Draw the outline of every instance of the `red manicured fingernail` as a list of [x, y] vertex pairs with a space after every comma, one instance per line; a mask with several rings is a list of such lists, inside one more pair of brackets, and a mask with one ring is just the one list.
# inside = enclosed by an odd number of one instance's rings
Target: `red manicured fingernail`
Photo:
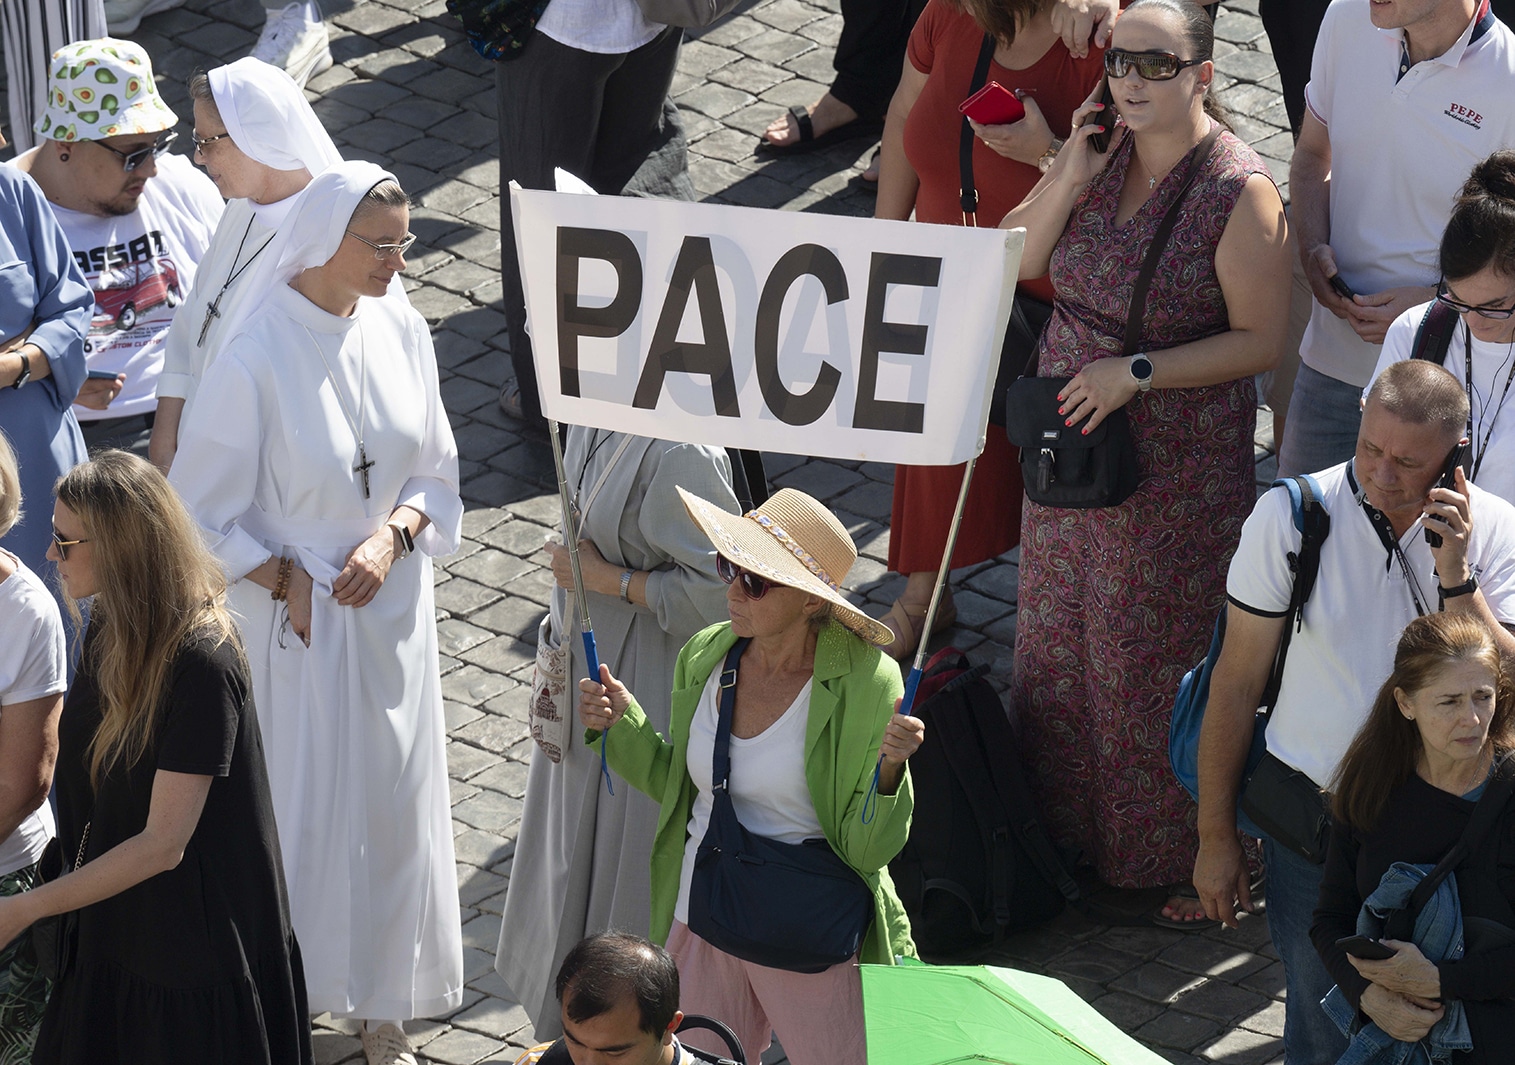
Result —
[[1072, 423], [1072, 419], [1065, 420], [1065, 427], [1071, 427]]
[[1106, 128], [1103, 124], [1097, 127], [1098, 132], [1102, 133], [1107, 132]]
[[1084, 435], [1088, 435], [1089, 430], [1087, 429], [1089, 428], [1085, 428], [1081, 430], [1081, 434]]

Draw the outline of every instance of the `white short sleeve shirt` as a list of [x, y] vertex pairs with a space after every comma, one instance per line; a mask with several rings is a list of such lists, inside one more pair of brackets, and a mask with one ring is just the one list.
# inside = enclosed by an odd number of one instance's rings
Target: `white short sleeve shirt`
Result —
[[[1316, 475], [1332, 525], [1322, 551], [1317, 583], [1303, 614], [1303, 627], [1291, 639], [1279, 698], [1267, 728], [1268, 751], [1327, 787], [1355, 732], [1363, 723], [1380, 686], [1390, 676], [1395, 648], [1404, 627], [1417, 616], [1408, 580], [1383, 546], [1347, 480], [1347, 463]], [[1293, 585], [1286, 554], [1299, 550], [1300, 532], [1294, 527], [1288, 493], [1280, 487], [1265, 494], [1247, 520], [1227, 578], [1228, 600], [1239, 608], [1264, 616], [1284, 615]], [[1515, 623], [1515, 507], [1475, 485], [1469, 487], [1474, 526], [1467, 559], [1495, 616], [1505, 624]], [[1437, 585], [1433, 557], [1417, 522], [1399, 542], [1428, 609], [1437, 609]]]
[[[1413, 65], [1399, 78], [1402, 32], [1376, 29], [1371, 22], [1369, 0], [1337, 0], [1327, 9], [1315, 48], [1306, 102], [1312, 114], [1328, 128], [1331, 148], [1330, 242], [1342, 278], [1358, 293], [1373, 293], [1397, 286], [1427, 286], [1436, 283], [1438, 248], [1455, 196], [1474, 165], [1498, 149], [1515, 146], [1515, 35], [1498, 20], [1475, 40], [1476, 18], [1444, 55]], [[1301, 360], [1320, 373], [1361, 388], [1368, 384], [1378, 359], [1379, 347], [1361, 340], [1346, 323], [1316, 303], [1301, 346]]]
[[[0, 630], [0, 716], [8, 707], [63, 693], [66, 689], [66, 655], [63, 623], [53, 596], [35, 574], [17, 560], [17, 570], [0, 583]], [[52, 810], [47, 802], [29, 816], [0, 845], [0, 876], [37, 862], [47, 842], [56, 834]]]

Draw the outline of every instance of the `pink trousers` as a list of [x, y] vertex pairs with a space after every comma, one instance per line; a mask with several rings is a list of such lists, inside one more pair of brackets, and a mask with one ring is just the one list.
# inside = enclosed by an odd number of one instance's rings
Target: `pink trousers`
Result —
[[[675, 961], [680, 975], [680, 1007], [684, 1013], [707, 1016], [725, 1023], [738, 1035], [751, 1065], [757, 1065], [775, 1030], [792, 1065], [867, 1065], [860, 976], [855, 958], [815, 974], [797, 973], [742, 961], [710, 945], [681, 922], [674, 921], [666, 946]], [[703, 1050], [726, 1054], [724, 1043], [710, 1032], [690, 1032], [679, 1039]]]

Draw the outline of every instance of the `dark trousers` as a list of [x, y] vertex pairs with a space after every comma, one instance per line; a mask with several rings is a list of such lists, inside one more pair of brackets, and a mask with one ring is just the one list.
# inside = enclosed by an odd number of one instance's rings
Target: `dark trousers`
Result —
[[1284, 102], [1292, 130], [1297, 137], [1303, 121], [1305, 87], [1309, 81], [1313, 54], [1317, 36], [1329, 0], [1260, 0], [1259, 11], [1281, 79]]
[[507, 186], [512, 179], [525, 188], [552, 190], [557, 166], [585, 180], [601, 194], [632, 194], [693, 200], [682, 124], [668, 96], [683, 31], [671, 27], [646, 45], [626, 54], [596, 54], [567, 47], [540, 33], [534, 34], [518, 58], [496, 63], [501, 174], [503, 299], [513, 367], [528, 422], [543, 422], [526, 314]]
[[900, 77], [910, 34], [925, 4], [925, 0], [840, 0], [843, 23], [833, 62], [837, 74], [830, 89], [831, 95], [865, 118], [881, 117], [887, 109]]

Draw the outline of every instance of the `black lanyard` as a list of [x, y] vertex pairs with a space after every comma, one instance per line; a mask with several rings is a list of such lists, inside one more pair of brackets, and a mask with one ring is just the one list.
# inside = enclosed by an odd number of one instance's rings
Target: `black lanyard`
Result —
[[1346, 473], [1349, 485], [1386, 551], [1387, 556], [1385, 566], [1387, 574], [1395, 561], [1398, 563], [1418, 616], [1424, 616], [1429, 613], [1420, 586], [1418, 578], [1409, 563], [1387, 516], [1367, 501], [1365, 492], [1358, 486], [1353, 470], [1354, 461], [1348, 465]]
[[[1472, 374], [1473, 353], [1470, 330], [1465, 320], [1463, 330], [1465, 345], [1465, 387], [1469, 403], [1469, 411], [1467, 425], [1467, 436], [1471, 444], [1476, 444], [1469, 476], [1470, 481], [1476, 481], [1498, 418], [1508, 397], [1512, 382], [1515, 378], [1515, 360], [1508, 352], [1506, 361], [1509, 365], [1501, 395], [1480, 441], [1474, 435], [1473, 408], [1475, 396]], [[1489, 409], [1489, 403], [1485, 402], [1480, 406], [1479, 426], [1483, 429], [1483, 419]]]

